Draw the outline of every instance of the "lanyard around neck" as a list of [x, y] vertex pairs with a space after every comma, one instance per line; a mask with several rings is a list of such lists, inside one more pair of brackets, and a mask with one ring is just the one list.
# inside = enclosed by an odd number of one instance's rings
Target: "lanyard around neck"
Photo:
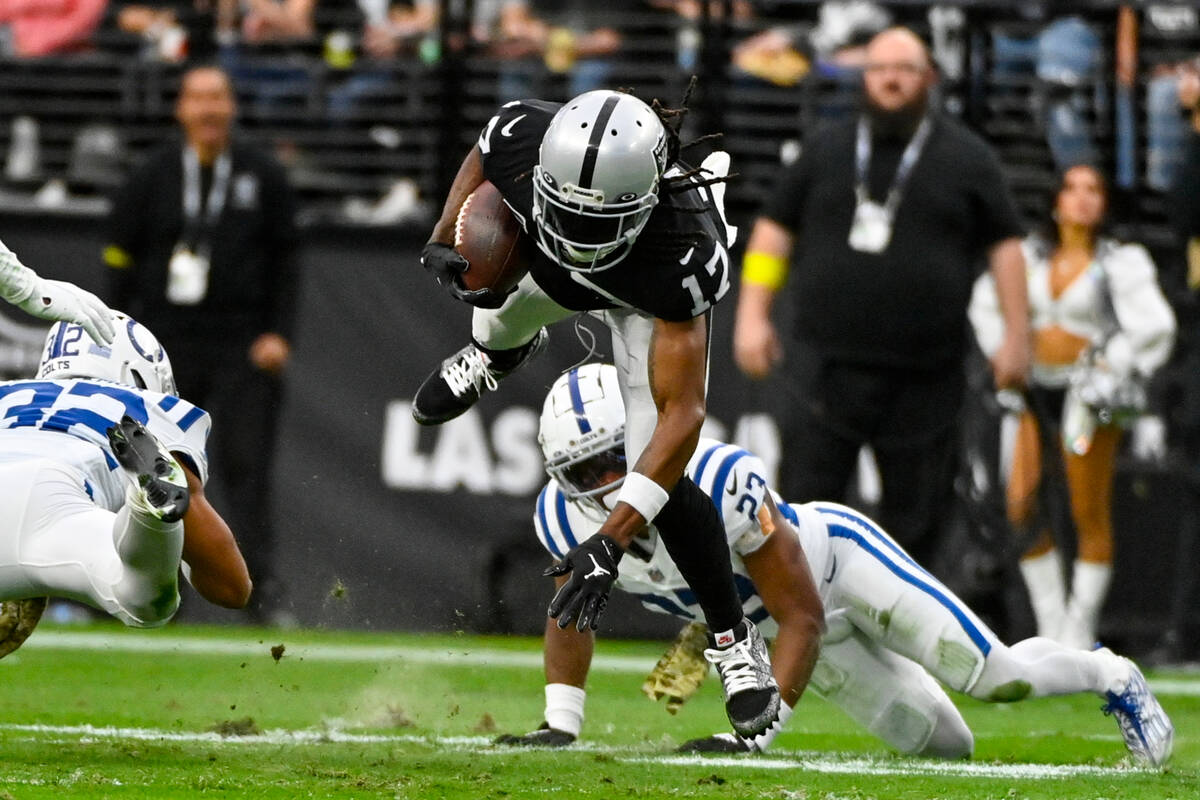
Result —
[[[888, 212], [893, 215], [898, 207], [904, 189], [915, 165], [928, 139], [932, 127], [930, 119], [927, 114], [922, 121], [903, 152], [891, 185], [887, 193], [884, 205]], [[872, 154], [872, 144], [869, 127], [865, 117], [860, 117], [857, 128], [856, 149], [856, 199], [861, 204], [869, 199], [868, 182], [869, 167]]]
[[190, 147], [185, 147], [183, 154], [184, 179], [183, 184], [183, 209], [185, 221], [189, 227], [195, 227], [202, 220], [205, 228], [211, 228], [220, 216], [226, 201], [232, 169], [231, 159], [228, 152], [223, 152], [216, 160], [213, 170], [213, 179], [205, 207], [201, 209], [201, 172], [198, 157]]

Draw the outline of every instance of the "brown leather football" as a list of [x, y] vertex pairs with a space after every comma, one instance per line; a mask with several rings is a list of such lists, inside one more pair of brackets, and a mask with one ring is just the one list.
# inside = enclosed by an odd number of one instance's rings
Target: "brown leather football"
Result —
[[454, 249], [469, 261], [469, 267], [461, 277], [464, 286], [471, 290], [490, 288], [502, 298], [513, 289], [529, 269], [532, 242], [524, 233], [517, 218], [504, 202], [498, 189], [490, 181], [484, 181], [465, 201], [456, 219]]

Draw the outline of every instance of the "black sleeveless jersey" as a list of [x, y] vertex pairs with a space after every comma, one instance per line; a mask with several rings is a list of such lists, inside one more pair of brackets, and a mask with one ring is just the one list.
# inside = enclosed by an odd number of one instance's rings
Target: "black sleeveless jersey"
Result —
[[[728, 292], [730, 281], [726, 226], [709, 188], [694, 185], [680, 192], [670, 193], [660, 186], [660, 200], [626, 258], [606, 270], [582, 274], [566, 269], [535, 247], [530, 271], [535, 281], [553, 300], [566, 308], [579, 311], [627, 307], [666, 321], [685, 321], [704, 314]], [[534, 100], [508, 102], [488, 123], [478, 140], [485, 178], [495, 185], [528, 234], [536, 240], [536, 231], [532, 230], [533, 172], [542, 138], [560, 104]], [[690, 168], [681, 164], [668, 170], [667, 177]]]

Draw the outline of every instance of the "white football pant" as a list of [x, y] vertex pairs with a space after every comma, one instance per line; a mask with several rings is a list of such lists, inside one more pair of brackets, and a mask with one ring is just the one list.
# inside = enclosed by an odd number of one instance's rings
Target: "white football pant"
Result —
[[[649, 350], [654, 320], [632, 309], [614, 309], [591, 314], [607, 324], [612, 334], [613, 358], [626, 411], [626, 453], [628, 464], [633, 465], [649, 441], [657, 424], [657, 409], [650, 390], [648, 371]], [[475, 341], [487, 348], [500, 350], [517, 348], [531, 341], [541, 328], [581, 313], [563, 307], [550, 298], [536, 283], [528, 273], [522, 279], [515, 290], [498, 309], [473, 309], [472, 334]]]
[[133, 627], [154, 627], [164, 624], [174, 615], [179, 603], [177, 579], [183, 543], [183, 522], [166, 523], [138, 509], [141, 491], [129, 486], [126, 504], [116, 513], [97, 507], [86, 493], [84, 475], [73, 468], [50, 459], [25, 459], [0, 464], [0, 600], [44, 596], [63, 597], [94, 605]]
[[990, 629], [945, 586], [913, 561], [909, 555], [870, 519], [845, 506], [819, 502], [818, 509], [830, 532], [830, 555], [822, 575], [815, 576], [825, 604], [827, 629], [812, 686], [860, 723], [902, 752], [945, 757], [969, 756], [973, 742], [964, 722], [943, 690], [930, 676], [951, 688], [986, 702], [1011, 702], [1029, 697], [1091, 692], [1102, 694], [1128, 677], [1124, 663], [1109, 652], [1075, 650], [1044, 638], [1029, 638], [1010, 647], [1003, 644]]

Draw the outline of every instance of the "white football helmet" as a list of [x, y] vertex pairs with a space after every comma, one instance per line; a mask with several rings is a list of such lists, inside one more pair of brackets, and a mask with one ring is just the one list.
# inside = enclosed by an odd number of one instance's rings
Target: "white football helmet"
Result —
[[105, 346], [92, 339], [79, 324], [58, 321], [48, 332], [37, 376], [44, 379], [71, 378], [95, 378], [171, 395], [177, 394], [169, 358], [157, 339], [147, 328], [121, 312], [113, 312], [114, 339], [111, 345]]
[[667, 132], [657, 114], [645, 103], [631, 95], [608, 90], [589, 91], [567, 102], [555, 115], [543, 137], [533, 175], [533, 214], [539, 249], [563, 267], [580, 272], [597, 272], [618, 264], [627, 255], [658, 202], [658, 187], [667, 159]]
[[624, 448], [625, 412], [615, 367], [607, 364], [590, 363], [573, 369], [557, 378], [545, 399], [540, 421], [538, 440], [543, 452], [546, 472], [557, 481], [567, 500], [587, 502], [607, 513], [599, 498], [618, 488], [623, 481], [627, 468]]

